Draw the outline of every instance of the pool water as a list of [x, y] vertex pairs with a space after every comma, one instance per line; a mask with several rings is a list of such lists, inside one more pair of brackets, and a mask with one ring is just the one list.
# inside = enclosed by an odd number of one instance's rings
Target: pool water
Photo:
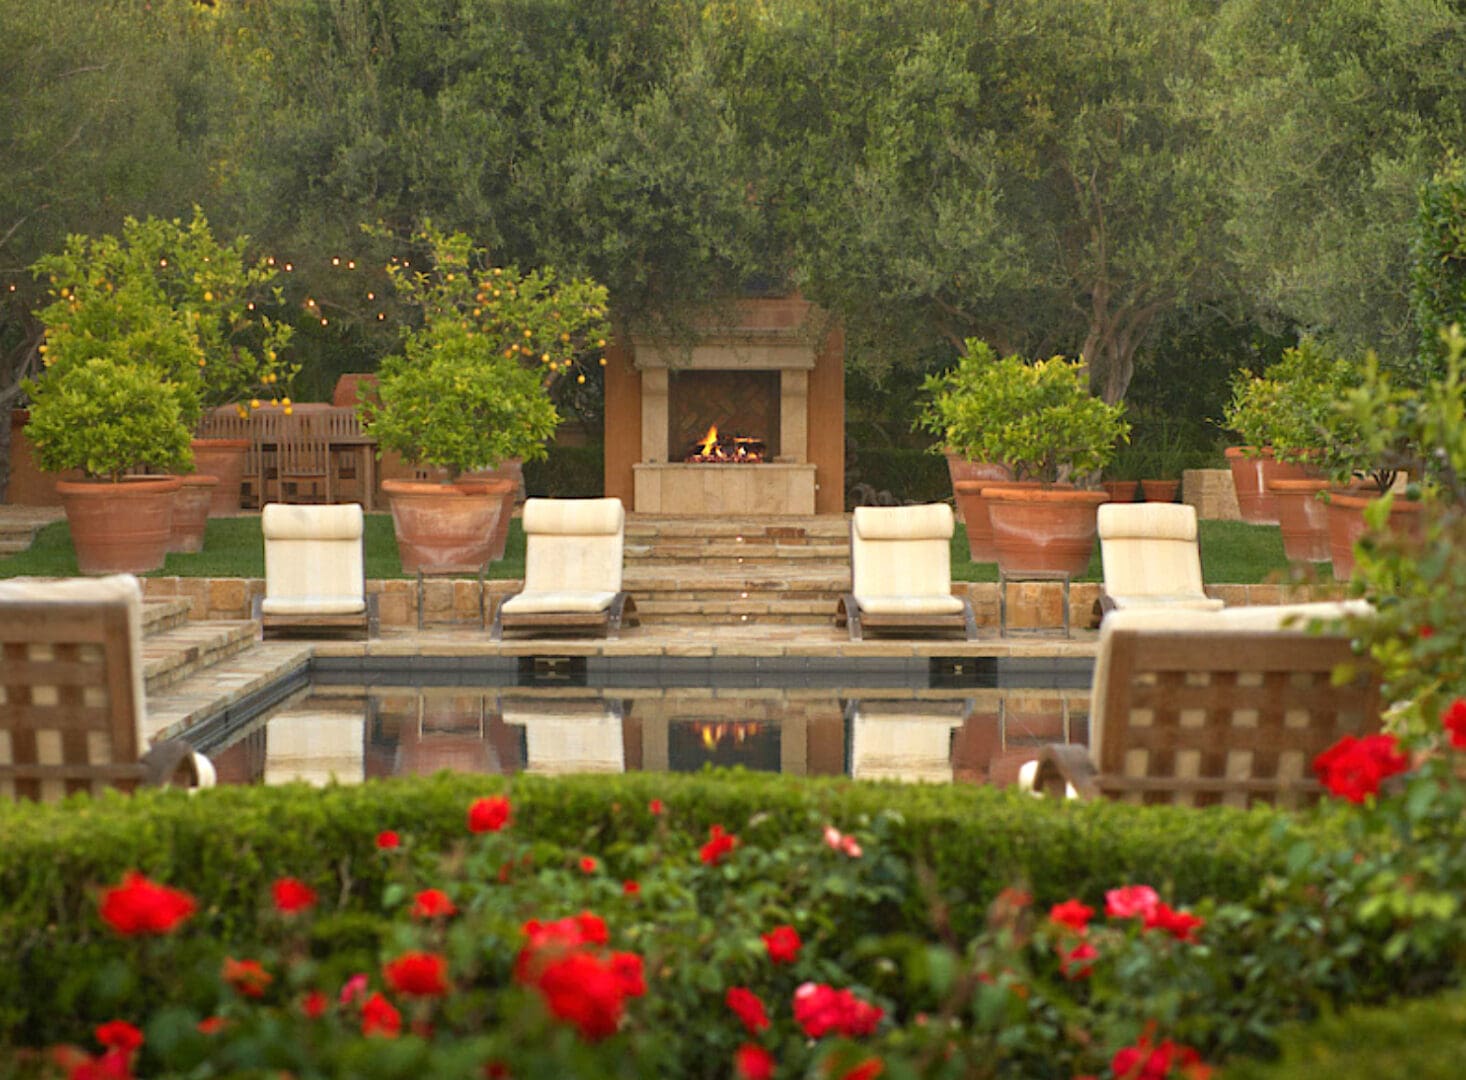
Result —
[[503, 685], [314, 685], [249, 723], [194, 741], [216, 764], [221, 784], [356, 783], [368, 778], [431, 774], [441, 770], [502, 775], [640, 771], [692, 772], [708, 766], [739, 766], [754, 771], [908, 781], [1008, 784], [1045, 743], [1087, 743], [1089, 695], [1087, 673], [1046, 686], [663, 686], [528, 686], [502, 679]]

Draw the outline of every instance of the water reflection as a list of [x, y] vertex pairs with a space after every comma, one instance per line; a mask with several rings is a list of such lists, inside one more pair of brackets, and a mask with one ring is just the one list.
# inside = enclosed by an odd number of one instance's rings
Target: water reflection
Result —
[[354, 783], [370, 777], [431, 774], [443, 770], [487, 774], [617, 773], [629, 770], [691, 772], [712, 764], [794, 775], [846, 775], [859, 779], [1008, 784], [1046, 742], [1087, 742], [1088, 694], [1081, 690], [890, 690], [766, 689], [416, 688], [324, 689], [259, 721], [221, 746], [208, 748], [224, 783]]

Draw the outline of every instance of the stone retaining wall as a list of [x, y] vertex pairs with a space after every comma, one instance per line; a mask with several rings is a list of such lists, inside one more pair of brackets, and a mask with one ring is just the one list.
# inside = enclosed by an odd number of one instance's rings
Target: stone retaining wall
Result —
[[[192, 603], [192, 617], [199, 620], [250, 619], [253, 599], [264, 594], [264, 579], [171, 577], [141, 578], [147, 599], [184, 598]], [[1062, 592], [1060, 584], [1049, 582], [1017, 582], [1008, 587], [1008, 628], [1016, 630], [1057, 628], [1062, 625]], [[475, 623], [479, 614], [479, 585], [476, 579], [434, 578], [423, 582], [424, 622], [428, 627], [452, 622]], [[1209, 584], [1207, 594], [1224, 600], [1228, 607], [1341, 599], [1346, 595], [1344, 585]], [[417, 581], [385, 578], [367, 582], [367, 592], [377, 594], [381, 627], [413, 629], [417, 623]], [[954, 592], [971, 598], [979, 627], [996, 630], [999, 622], [998, 586], [994, 583], [956, 583]], [[1073, 629], [1091, 628], [1097, 624], [1097, 604], [1101, 586], [1093, 581], [1072, 584], [1070, 594], [1070, 624]], [[517, 580], [492, 580], [485, 583], [488, 617], [500, 600], [522, 588]], [[833, 621], [834, 601], [830, 602], [830, 616]]]

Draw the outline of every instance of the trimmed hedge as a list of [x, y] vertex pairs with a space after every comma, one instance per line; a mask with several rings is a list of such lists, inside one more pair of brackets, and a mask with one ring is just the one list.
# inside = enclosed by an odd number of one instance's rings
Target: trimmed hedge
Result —
[[1466, 1068], [1466, 996], [1458, 992], [1430, 999], [1393, 1003], [1380, 1007], [1351, 1009], [1306, 1025], [1289, 1026], [1281, 1034], [1282, 1056], [1277, 1062], [1243, 1061], [1225, 1069], [1225, 1080], [1377, 1080], [1382, 1077], [1407, 1077], [1411, 1080], [1456, 1080]]
[[531, 497], [577, 498], [582, 497], [601, 497], [604, 493], [604, 448], [599, 445], [583, 446], [549, 446], [547, 459], [526, 462], [523, 467], [526, 494]]
[[95, 891], [133, 868], [205, 899], [210, 933], [221, 941], [249, 940], [268, 914], [261, 902], [276, 877], [307, 877], [320, 890], [329, 924], [351, 941], [368, 942], [376, 932], [371, 919], [356, 919], [382, 894], [388, 871], [374, 848], [377, 831], [397, 828], [409, 843], [445, 851], [466, 838], [465, 809], [473, 797], [511, 787], [516, 825], [546, 843], [597, 851], [610, 865], [646, 835], [649, 799], [664, 799], [671, 828], [700, 839], [718, 822], [753, 842], [774, 845], [782, 835], [826, 822], [852, 829], [882, 810], [899, 812], [886, 843], [930, 873], [930, 887], [916, 890], [900, 911], [851, 906], [840, 922], [850, 943], [869, 933], [928, 932], [939, 908], [958, 936], [977, 932], [989, 900], [1003, 887], [1022, 883], [1042, 905], [1076, 896], [1095, 903], [1107, 888], [1127, 882], [1150, 882], [1179, 904], [1246, 897], [1261, 876], [1280, 868], [1290, 843], [1319, 826], [1266, 811], [1191, 811], [1110, 804], [1057, 805], [990, 788], [857, 783], [846, 780], [802, 780], [736, 772], [688, 776], [637, 774], [616, 777], [496, 778], [443, 774], [433, 778], [378, 781], [350, 787], [231, 787], [201, 793], [157, 792], [75, 799], [60, 805], [5, 805], [0, 811], [0, 988], [0, 1045], [25, 1032], [50, 1010], [65, 1009], [69, 974], [125, 954], [96, 917]]
[[900, 502], [921, 504], [951, 500], [953, 493], [945, 458], [926, 450], [862, 446], [850, 452], [846, 465], [847, 503], [854, 505], [849, 494], [858, 485], [867, 485], [878, 493], [887, 492]]

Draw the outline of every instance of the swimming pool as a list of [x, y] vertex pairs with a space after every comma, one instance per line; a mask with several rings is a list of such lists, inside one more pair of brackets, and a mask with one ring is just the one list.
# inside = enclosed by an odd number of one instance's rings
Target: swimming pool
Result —
[[754, 771], [927, 782], [1005, 783], [1047, 742], [1087, 742], [1091, 662], [1079, 658], [995, 662], [992, 658], [831, 664], [828, 660], [716, 661], [673, 658], [630, 664], [625, 658], [531, 657], [470, 661], [460, 657], [316, 657], [291, 685], [273, 687], [273, 700], [212, 718], [190, 731], [191, 742], [214, 760], [222, 783], [354, 783], [371, 778], [453, 771], [496, 774], [699, 770], [707, 766], [739, 766]]

